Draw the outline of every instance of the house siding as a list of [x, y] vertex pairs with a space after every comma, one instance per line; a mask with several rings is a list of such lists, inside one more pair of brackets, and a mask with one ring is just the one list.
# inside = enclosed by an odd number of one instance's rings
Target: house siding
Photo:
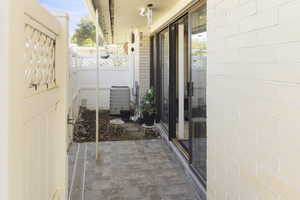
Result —
[[208, 0], [208, 6], [208, 75], [207, 79], [208, 129], [208, 186], [207, 191], [209, 200], [297, 200], [300, 196], [299, 188], [300, 184], [300, 161], [299, 157], [300, 147], [300, 125], [299, 121], [300, 111], [299, 93], [300, 85], [300, 33], [299, 18], [300, 0]]

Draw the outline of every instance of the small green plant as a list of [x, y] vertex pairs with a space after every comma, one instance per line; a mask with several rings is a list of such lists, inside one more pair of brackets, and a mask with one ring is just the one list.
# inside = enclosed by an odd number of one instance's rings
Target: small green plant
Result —
[[155, 96], [155, 92], [153, 88], [149, 88], [151, 89], [148, 89], [143, 99], [142, 104], [142, 113], [147, 113], [149, 115], [155, 115], [157, 111], [156, 109]]

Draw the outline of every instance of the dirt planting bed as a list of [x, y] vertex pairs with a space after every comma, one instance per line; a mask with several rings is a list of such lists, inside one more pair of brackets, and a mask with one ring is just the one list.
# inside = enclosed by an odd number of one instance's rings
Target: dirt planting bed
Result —
[[[127, 122], [124, 124], [113, 129], [108, 127], [109, 125], [109, 121], [113, 119], [118, 118], [117, 116], [110, 116], [108, 110], [101, 110], [99, 113], [99, 141], [112, 141], [133, 140], [150, 139], [154, 139], [159, 137], [158, 133], [154, 131], [150, 134], [145, 135], [141, 125], [137, 123], [131, 122]], [[95, 110], [89, 110], [85, 108], [81, 107], [80, 110], [79, 118], [74, 126], [74, 136], [73, 138], [74, 142], [82, 143], [83, 142], [94, 142], [95, 140], [96, 125], [95, 120], [96, 122], [96, 117]]]

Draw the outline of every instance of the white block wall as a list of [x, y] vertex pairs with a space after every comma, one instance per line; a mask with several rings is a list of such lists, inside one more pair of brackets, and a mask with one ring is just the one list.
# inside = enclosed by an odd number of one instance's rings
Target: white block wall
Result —
[[[142, 99], [150, 85], [150, 36], [149, 31], [142, 29], [134, 29], [133, 32], [135, 36], [135, 43], [131, 44], [130, 42], [128, 49], [129, 55], [129, 67], [130, 79], [132, 87], [133, 89], [134, 87], [134, 91], [132, 94], [131, 93], [133, 102], [135, 102], [135, 87], [136, 87], [135, 83], [138, 83], [140, 88], [140, 100]], [[131, 48], [135, 49], [132, 53]]]
[[148, 32], [147, 34], [143, 33], [143, 36], [140, 41], [139, 48], [139, 72], [140, 91], [141, 97], [143, 97], [150, 86], [150, 38]]
[[208, 0], [208, 86], [207, 90], [208, 116], [208, 200], [300, 200], [300, 195], [300, 100], [300, 26], [299, 22], [300, 16], [300, 0]]

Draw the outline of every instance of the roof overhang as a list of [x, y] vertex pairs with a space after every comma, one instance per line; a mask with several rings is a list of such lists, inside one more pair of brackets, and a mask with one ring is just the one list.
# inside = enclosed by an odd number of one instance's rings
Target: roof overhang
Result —
[[100, 37], [102, 41], [105, 40], [104, 37], [103, 31], [99, 24], [97, 24], [96, 19], [96, 13], [97, 13], [94, 5], [92, 1], [94, 0], [86, 0], [84, 1], [88, 10], [89, 14], [89, 18], [94, 22], [95, 26], [98, 26], [99, 34]]
[[[200, 2], [200, 0], [86, 0], [90, 5], [90, 12], [93, 13], [97, 9], [99, 13], [99, 25], [103, 33], [104, 41], [108, 44], [116, 44], [123, 43], [129, 41], [131, 33], [137, 29], [141, 32], [155, 32], [158, 30], [175, 17], [188, 7], [197, 2]], [[146, 17], [140, 15], [141, 8], [146, 8], [150, 4], [152, 4], [153, 16], [153, 21], [152, 25], [148, 25]]]

